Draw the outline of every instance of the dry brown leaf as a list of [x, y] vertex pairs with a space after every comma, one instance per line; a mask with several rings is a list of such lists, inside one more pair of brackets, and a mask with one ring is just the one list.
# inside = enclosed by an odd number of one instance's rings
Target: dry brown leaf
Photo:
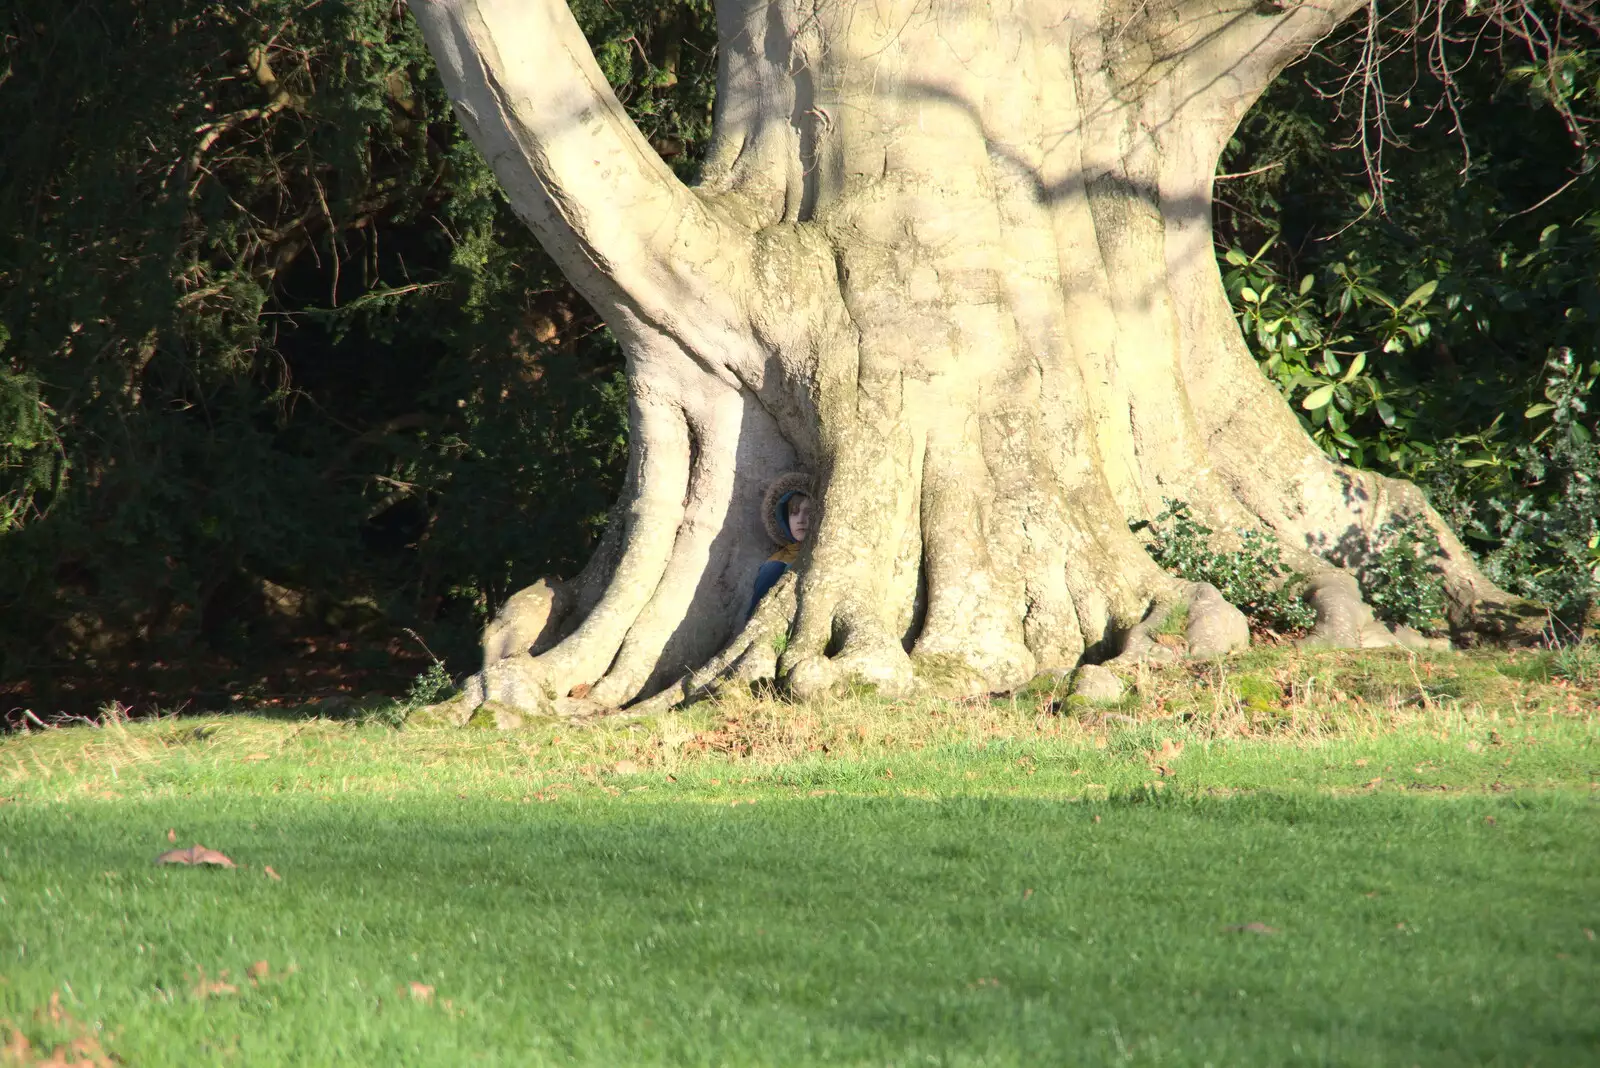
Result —
[[406, 988], [401, 988], [401, 993], [408, 993], [413, 1000], [431, 1004], [435, 993], [435, 987], [412, 980]]
[[229, 974], [227, 970], [223, 970], [216, 979], [208, 979], [203, 970], [200, 969], [198, 981], [192, 990], [195, 997], [203, 999], [210, 996], [219, 995], [232, 995], [238, 993], [238, 987], [226, 981]]
[[1596, 941], [1596, 934], [1594, 930], [1589, 928], [1584, 928], [1583, 933], [1588, 941]]
[[1250, 933], [1264, 935], [1270, 935], [1278, 933], [1278, 929], [1260, 922], [1251, 922], [1243, 924], [1230, 926], [1226, 929], [1231, 932]]
[[270, 754], [262, 752], [256, 752], [245, 755], [242, 759], [243, 762], [257, 762], [270, 759]]
[[172, 850], [162, 854], [155, 860], [156, 864], [172, 864], [195, 865], [204, 864], [232, 868], [238, 867], [232, 859], [221, 853], [197, 843], [188, 849]]
[[175, 828], [169, 828], [167, 835], [167, 839], [169, 843], [175, 843], [176, 837]]
[[631, 775], [639, 773], [640, 767], [637, 763], [631, 760], [621, 760], [616, 763], [613, 770], [615, 774], [622, 775]]
[[269, 864], [263, 867], [264, 873], [271, 879], [274, 881], [281, 881], [281, 877]]

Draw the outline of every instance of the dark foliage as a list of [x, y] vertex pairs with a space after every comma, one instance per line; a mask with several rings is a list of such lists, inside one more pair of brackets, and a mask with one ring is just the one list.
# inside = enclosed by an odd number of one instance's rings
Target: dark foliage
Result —
[[[180, 661], [266, 661], [300, 641], [366, 638], [368, 666], [381, 666], [401, 625], [415, 625], [448, 659], [466, 664], [482, 616], [524, 582], [581, 567], [615, 491], [626, 444], [619, 350], [509, 211], [487, 167], [458, 129], [415, 26], [391, 0], [201, 4], [188, 0], [17, 0], [0, 19], [0, 491], [0, 681], [41, 697], [50, 678]], [[708, 130], [712, 59], [708, 3], [575, 2], [608, 73], [658, 147], [688, 168]]]
[[1600, 41], [1582, 27], [1564, 23], [1569, 46], [1549, 65], [1530, 63], [1478, 36], [1483, 26], [1462, 15], [1446, 30], [1459, 118], [1413, 50], [1385, 59], [1384, 84], [1403, 87], [1390, 107], [1382, 206], [1376, 204], [1350, 100], [1331, 95], [1362, 43], [1333, 44], [1286, 74], [1245, 120], [1225, 160], [1224, 171], [1245, 176], [1218, 184], [1218, 252], [1240, 323], [1264, 370], [1292, 401], [1307, 428], [1331, 456], [1418, 481], [1500, 584], [1550, 605], [1573, 623], [1600, 593], [1600, 457], [1593, 394], [1600, 366], [1600, 183], [1593, 154], [1573, 141], [1573, 115], [1592, 112], [1600, 95]]

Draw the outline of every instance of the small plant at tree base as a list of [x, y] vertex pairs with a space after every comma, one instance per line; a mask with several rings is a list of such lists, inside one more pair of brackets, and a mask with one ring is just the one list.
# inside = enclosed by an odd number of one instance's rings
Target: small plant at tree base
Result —
[[454, 690], [454, 684], [443, 663], [436, 658], [426, 671], [416, 677], [409, 688], [405, 703], [412, 707], [419, 707], [435, 703], [447, 696]]
[[451, 695], [455, 688], [454, 684], [443, 662], [435, 658], [428, 668], [414, 678], [404, 699], [390, 702], [368, 713], [367, 719], [393, 727], [401, 727], [416, 710], [439, 702]]
[[1159, 565], [1187, 580], [1212, 584], [1226, 600], [1239, 608], [1258, 625], [1282, 632], [1307, 631], [1315, 624], [1315, 611], [1294, 592], [1302, 577], [1285, 569], [1276, 537], [1268, 531], [1238, 530], [1240, 546], [1236, 551], [1211, 549], [1212, 530], [1193, 519], [1185, 502], [1164, 498], [1165, 510], [1153, 521], [1141, 521], [1131, 525], [1134, 531], [1146, 529], [1150, 532], [1149, 552]]
[[1364, 595], [1378, 618], [1387, 623], [1407, 626], [1424, 633], [1438, 633], [1445, 629], [1445, 596], [1441, 570], [1435, 561], [1444, 555], [1437, 536], [1422, 517], [1413, 515], [1391, 520], [1378, 530], [1378, 543], [1381, 547], [1362, 571], [1360, 578]]

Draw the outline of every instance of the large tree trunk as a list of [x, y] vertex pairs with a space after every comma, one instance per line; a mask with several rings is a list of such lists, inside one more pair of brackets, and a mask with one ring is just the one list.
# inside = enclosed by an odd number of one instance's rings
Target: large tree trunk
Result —
[[[1330, 463], [1255, 366], [1232, 319], [1211, 248], [1211, 179], [1226, 138], [1269, 81], [1359, 4], [1211, 0], [717, 0], [720, 61], [715, 140], [697, 188], [681, 185], [626, 118], [562, 0], [410, 0], [463, 122], [527, 222], [627, 350], [632, 442], [627, 484], [598, 555], [568, 589], [559, 642], [497, 641], [469, 696], [514, 708], [617, 707], [650, 695], [715, 657], [672, 695], [717, 676], [776, 675], [802, 696], [857, 678], [887, 690], [1009, 688], [1044, 670], [1121, 653], [1147, 616], [1192, 594], [1155, 566], [1127, 525], [1179, 497], [1217, 528], [1268, 527], [1293, 549], [1302, 571], [1357, 567], [1377, 528], [1400, 511], [1429, 515], [1445, 545], [1454, 625], [1463, 636], [1511, 601], [1491, 586], [1412, 486]], [[770, 548], [759, 513], [762, 488], [782, 471], [812, 470], [821, 486], [821, 523], [798, 569], [742, 627], [752, 576]], [[1325, 632], [1332, 640], [1373, 641], [1348, 580], [1319, 582]]]

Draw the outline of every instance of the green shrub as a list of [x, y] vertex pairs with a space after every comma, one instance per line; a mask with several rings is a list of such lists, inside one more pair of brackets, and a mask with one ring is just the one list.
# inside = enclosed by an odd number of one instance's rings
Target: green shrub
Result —
[[1421, 516], [1410, 516], [1385, 523], [1378, 533], [1379, 548], [1363, 569], [1360, 576], [1363, 593], [1377, 617], [1387, 623], [1407, 626], [1424, 633], [1438, 633], [1445, 629], [1445, 599], [1441, 568], [1435, 561], [1443, 555], [1437, 536]]
[[1165, 509], [1155, 520], [1134, 522], [1132, 530], [1149, 530], [1148, 550], [1160, 566], [1186, 580], [1211, 583], [1228, 600], [1260, 626], [1287, 632], [1308, 630], [1315, 622], [1315, 612], [1297, 593], [1303, 577], [1285, 568], [1276, 536], [1263, 530], [1238, 530], [1239, 549], [1221, 550], [1212, 548], [1213, 531], [1194, 520], [1185, 502], [1164, 498]]

